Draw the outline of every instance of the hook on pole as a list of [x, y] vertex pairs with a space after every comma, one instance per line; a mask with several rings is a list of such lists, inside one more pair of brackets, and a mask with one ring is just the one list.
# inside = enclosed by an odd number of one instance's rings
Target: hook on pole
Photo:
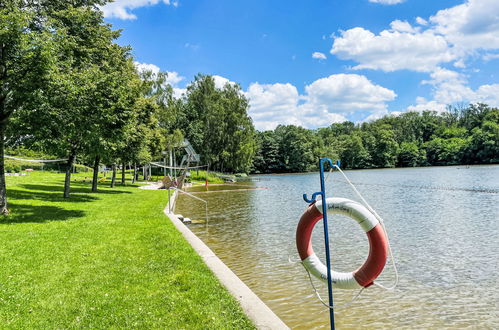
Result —
[[307, 194], [303, 194], [303, 198], [305, 202], [310, 203], [310, 204], [315, 202], [317, 197], [318, 196], [322, 196], [322, 192], [316, 192], [312, 194], [312, 198], [310, 199], [308, 199]]

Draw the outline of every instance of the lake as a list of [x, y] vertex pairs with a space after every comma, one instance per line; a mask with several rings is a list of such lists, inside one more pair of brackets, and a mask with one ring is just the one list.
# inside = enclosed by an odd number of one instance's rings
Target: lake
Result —
[[[361, 296], [349, 306], [335, 311], [336, 324], [338, 328], [488, 328], [499, 328], [499, 165], [485, 166], [463, 166], [344, 171], [364, 197], [385, 221], [399, 274], [399, 284], [395, 290], [389, 291], [373, 286], [363, 291]], [[329, 312], [316, 297], [302, 264], [289, 262], [298, 260], [295, 242], [295, 229], [301, 215], [307, 206], [302, 197], [303, 193], [311, 194], [319, 190], [319, 173], [291, 175], [271, 175], [253, 176], [251, 182], [242, 184], [260, 188], [248, 191], [244, 186], [235, 187], [221, 186], [194, 187], [189, 190], [208, 202], [209, 224], [189, 224], [190, 229], [199, 237], [291, 328], [302, 329], [329, 328]], [[329, 219], [330, 245], [334, 269], [338, 271], [353, 271], [363, 263], [368, 253], [368, 243], [366, 235], [354, 220], [332, 215]], [[196, 220], [205, 218], [204, 204], [181, 193], [175, 212]], [[327, 179], [327, 195], [359, 200], [339, 172], [333, 172]], [[324, 261], [323, 227], [320, 221], [314, 231], [313, 242], [315, 251]], [[335, 305], [341, 306], [349, 303], [358, 291], [336, 289], [334, 293]], [[388, 287], [394, 280], [394, 272], [389, 262], [378, 281]], [[314, 283], [327, 302], [327, 286], [314, 278]], [[236, 187], [238, 191], [226, 191]]]

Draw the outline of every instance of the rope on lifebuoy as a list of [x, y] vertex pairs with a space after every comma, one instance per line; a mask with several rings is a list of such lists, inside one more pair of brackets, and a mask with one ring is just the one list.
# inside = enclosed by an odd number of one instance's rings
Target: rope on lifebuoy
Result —
[[[344, 178], [364, 204], [369, 211], [373, 213], [376, 218], [380, 223], [382, 227], [387, 240], [389, 253], [392, 266], [394, 270], [395, 276], [395, 280], [392, 286], [387, 287], [375, 281], [374, 284], [375, 285], [386, 290], [391, 290], [395, 289], [398, 284], [399, 278], [398, 272], [392, 250], [389, 238], [384, 221], [380, 215], [373, 209], [356, 188], [339, 166], [335, 165], [333, 167], [337, 169], [343, 176]], [[333, 168], [331, 168], [330, 173], [332, 172]]]

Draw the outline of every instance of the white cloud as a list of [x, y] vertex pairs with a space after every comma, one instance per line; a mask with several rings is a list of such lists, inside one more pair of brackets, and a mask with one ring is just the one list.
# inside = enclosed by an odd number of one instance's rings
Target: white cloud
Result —
[[416, 105], [412, 105], [407, 108], [407, 111], [421, 112], [429, 110], [430, 111], [445, 112], [446, 110], [446, 105], [444, 104], [439, 103], [435, 101], [428, 101], [424, 98], [420, 97], [418, 97], [416, 101]]
[[479, 102], [487, 104], [493, 107], [499, 107], [499, 84], [487, 84], [479, 87], [475, 93], [475, 102]]
[[417, 17], [416, 20], [417, 24], [424, 26], [428, 25], [428, 24], [427, 20], [424, 19], [420, 17]]
[[[335, 37], [331, 53], [345, 60], [353, 60], [359, 63], [354, 69], [379, 69], [385, 71], [392, 71], [404, 69], [425, 72], [433, 71], [440, 63], [452, 61], [456, 58], [445, 39], [441, 36], [436, 35], [430, 31], [426, 31], [422, 33], [416, 33], [402, 32], [395, 30], [384, 30], [378, 35], [359, 27], [341, 32], [341, 37]], [[411, 25], [395, 23], [395, 27], [400, 28], [406, 28]]]
[[221, 89], [228, 83], [233, 85], [236, 84], [236, 83], [224, 77], [218, 75], [214, 75], [212, 76], [213, 78], [215, 83], [215, 87], [219, 89]]
[[177, 72], [171, 72], [167, 71], [167, 76], [165, 81], [166, 83], [171, 85], [172, 86], [177, 86], [178, 83], [185, 79], [182, 75], [181, 77]]
[[483, 60], [487, 62], [488, 61], [496, 59], [499, 59], [499, 54], [489, 53], [482, 56]]
[[249, 86], [245, 96], [249, 98], [250, 106], [249, 113], [253, 120], [257, 129], [264, 130], [274, 129], [279, 124], [289, 125], [288, 124], [300, 125], [301, 123], [297, 118], [297, 110], [299, 99], [299, 93], [295, 86], [288, 83], [284, 84], [277, 83], [275, 84], [264, 84], [254, 83]]
[[327, 126], [334, 122], [341, 122], [347, 120], [348, 115], [359, 112], [369, 115], [377, 113], [387, 113], [386, 102], [394, 100], [396, 95], [393, 91], [374, 84], [364, 76], [353, 74], [338, 74], [316, 80], [305, 88], [305, 95], [300, 95], [296, 87], [290, 84], [270, 84], [266, 85], [255, 83], [250, 86], [246, 94], [250, 101], [250, 114], [254, 121], [256, 127], [261, 130], [272, 129], [279, 124], [292, 124], [312, 128]]
[[[138, 62], [134, 62], [134, 63], [136, 67], [139, 72], [145, 72], [149, 71], [152, 72], [153, 76], [155, 76], [160, 72], [160, 68], [157, 66], [153, 64], [142, 63]], [[181, 76], [176, 72], [172, 72], [168, 71], [166, 72], [167, 76], [165, 80], [165, 83], [170, 85], [173, 87], [177, 87], [178, 83], [179, 83], [186, 78], [182, 76]]]
[[179, 98], [180, 98], [186, 93], [187, 89], [183, 88], [173, 88], [173, 96], [178, 99]]
[[185, 42], [184, 47], [190, 49], [194, 51], [196, 51], [200, 49], [200, 45], [198, 44], [186, 43]]
[[414, 33], [418, 32], [418, 28], [415, 28], [413, 27], [406, 21], [395, 20], [390, 23], [390, 26], [393, 31], [404, 32], [410, 33]]
[[326, 60], [327, 58], [325, 54], [320, 52], [315, 52], [312, 54], [312, 58], [322, 60]]
[[419, 97], [416, 100], [416, 105], [412, 105], [407, 108], [408, 111], [414, 111], [433, 110], [441, 112], [446, 110], [447, 105], [463, 103], [475, 103], [480, 102], [495, 107], [499, 106], [499, 84], [488, 84], [480, 86], [475, 90], [469, 87], [467, 79], [463, 74], [450, 70], [439, 68], [431, 74], [431, 80], [422, 81], [423, 84], [430, 84], [433, 88], [432, 94], [434, 99], [428, 102], [425, 98]]
[[[346, 31], [341, 31], [341, 36], [335, 37], [331, 53], [337, 55], [340, 59], [356, 61], [358, 65], [353, 69], [373, 69], [387, 71], [391, 71], [404, 69], [423, 72], [430, 72], [445, 63], [453, 62], [456, 68], [466, 68], [465, 61], [469, 56], [475, 56], [481, 52], [499, 50], [499, 0], [468, 0], [464, 3], [447, 9], [440, 10], [428, 20], [416, 16], [416, 22], [420, 26], [414, 27], [405, 21], [396, 20], [390, 23], [391, 29], [375, 34], [361, 27], [357, 27]], [[483, 59], [488, 60], [488, 56], [484, 54]]]
[[392, 5], [401, 3], [405, 1], [406, 0], [369, 0], [369, 2], [374, 3], [378, 3], [386, 5]]
[[457, 72], [445, 69], [439, 68], [430, 75], [432, 80], [421, 82], [424, 84], [431, 84], [434, 88], [434, 100], [441, 104], [452, 104], [458, 102], [462, 102], [473, 101], [475, 98], [474, 92], [466, 85], [467, 81], [465, 76]]
[[150, 71], [155, 75], [159, 73], [160, 72], [160, 68], [157, 66], [153, 64], [142, 63], [138, 62], [134, 62], [134, 63], [136, 67], [139, 72], [145, 72]]
[[395, 100], [396, 95], [393, 91], [372, 83], [365, 76], [354, 74], [337, 74], [324, 78], [318, 79], [306, 87], [306, 99], [310, 105], [325, 108], [332, 113], [337, 113], [348, 114], [359, 111], [365, 111], [382, 110], [386, 109], [386, 104], [383, 102]]
[[467, 51], [471, 51], [479, 49], [499, 49], [499, 1], [495, 0], [468, 0], [466, 3], [446, 9], [438, 11], [436, 15], [430, 17], [430, 21], [435, 24], [434, 30], [445, 37], [450, 43], [460, 50]]
[[167, 5], [172, 5], [176, 7], [178, 6], [178, 1], [162, 0], [114, 0], [116, 1], [107, 4], [99, 8], [104, 12], [104, 17], [109, 18], [116, 18], [126, 20], [132, 20], [138, 18], [131, 11], [131, 10], [142, 7], [155, 5], [159, 3], [163, 3]]

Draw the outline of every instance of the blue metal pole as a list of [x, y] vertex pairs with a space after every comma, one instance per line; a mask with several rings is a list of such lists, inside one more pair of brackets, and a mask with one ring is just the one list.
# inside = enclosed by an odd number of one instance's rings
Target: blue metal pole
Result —
[[329, 247], [328, 223], [327, 214], [327, 207], [325, 186], [324, 169], [324, 163], [329, 162], [333, 166], [332, 162], [329, 158], [320, 159], [320, 178], [323, 216], [324, 238], [325, 242], [326, 260], [327, 273], [328, 281], [329, 309], [330, 315], [330, 321], [331, 329], [334, 330], [335, 326], [333, 304], [333, 296], [331, 276], [330, 250]]
[[[322, 201], [323, 220], [326, 257], [327, 276], [328, 288], [329, 301], [330, 323], [331, 329], [334, 330], [335, 328], [334, 316], [333, 303], [333, 297], [331, 275], [330, 251], [329, 248], [328, 222], [327, 215], [327, 208], [325, 187], [324, 168], [324, 163], [329, 163], [333, 168], [334, 166], [332, 162], [329, 158], [321, 158], [319, 161], [321, 191], [313, 193], [311, 199], [307, 198], [307, 194], [303, 194], [303, 199], [308, 203], [312, 203], [316, 201], [317, 196], [321, 195]], [[336, 166], [340, 166], [340, 161], [338, 161]]]

